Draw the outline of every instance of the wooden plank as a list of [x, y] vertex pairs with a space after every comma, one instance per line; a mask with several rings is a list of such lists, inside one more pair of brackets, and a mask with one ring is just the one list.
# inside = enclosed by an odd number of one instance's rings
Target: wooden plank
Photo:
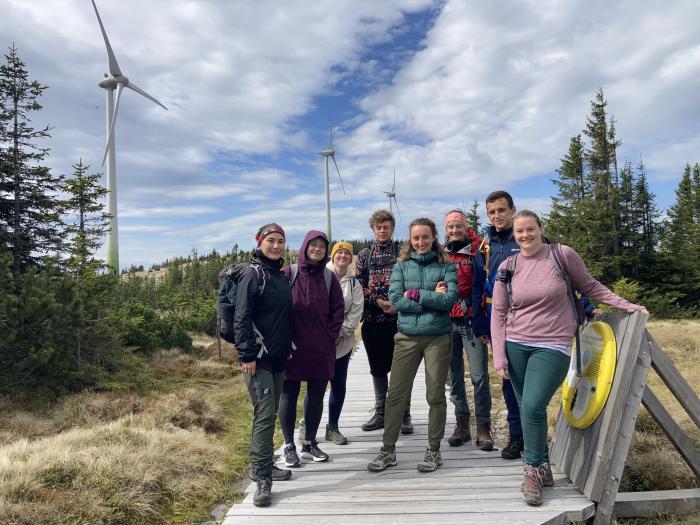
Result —
[[696, 450], [693, 442], [673, 419], [669, 412], [663, 406], [647, 385], [642, 398], [642, 402], [652, 416], [693, 471], [697, 477], [700, 477], [700, 455]]
[[683, 377], [670, 359], [650, 333], [646, 332], [649, 340], [652, 360], [651, 365], [666, 385], [686, 411], [696, 426], [700, 427], [700, 399], [693, 389]]
[[684, 513], [695, 511], [700, 511], [700, 489], [691, 489], [656, 491], [618, 493], [614, 511], [616, 517], [655, 517], [661, 514]]
[[651, 359], [646, 333], [643, 330], [642, 334], [644, 343], [637, 353], [636, 364], [632, 370], [631, 379], [632, 389], [622, 412], [619, 425], [616, 430], [617, 434], [610, 452], [609, 463], [605, 469], [601, 469], [595, 481], [600, 487], [600, 493], [593, 525], [607, 525], [611, 520], [618, 489], [626, 460], [645, 386]]

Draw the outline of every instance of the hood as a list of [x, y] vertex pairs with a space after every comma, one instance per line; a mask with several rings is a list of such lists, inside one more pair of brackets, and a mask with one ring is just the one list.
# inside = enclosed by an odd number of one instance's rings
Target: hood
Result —
[[[323, 268], [330, 260], [328, 251], [329, 243], [327, 236], [323, 231], [311, 230], [306, 235], [301, 245], [297, 261], [300, 269], [304, 268], [309, 269], [317, 266]], [[321, 238], [325, 241], [327, 249], [326, 250], [326, 256], [317, 265], [308, 263], [306, 256], [306, 252], [309, 242], [316, 238]]]
[[[349, 266], [348, 269], [345, 274], [345, 275], [339, 278], [340, 283], [351, 279], [355, 277]], [[335, 269], [333, 264], [330, 260], [326, 265], [326, 267], [335, 273]]]

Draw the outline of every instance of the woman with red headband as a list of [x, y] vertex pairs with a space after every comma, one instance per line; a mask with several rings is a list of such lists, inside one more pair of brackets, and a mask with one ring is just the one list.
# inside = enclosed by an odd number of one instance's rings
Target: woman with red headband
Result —
[[276, 416], [282, 391], [284, 371], [292, 348], [292, 331], [291, 327], [292, 301], [289, 283], [283, 272], [285, 245], [285, 233], [281, 226], [272, 223], [262, 226], [256, 236], [258, 246], [249, 266], [244, 270], [237, 284], [234, 326], [234, 338], [245, 380], [254, 409], [251, 445], [251, 475], [257, 486], [253, 501], [256, 506], [268, 506], [271, 502], [271, 488], [273, 480], [285, 480], [291, 478], [291, 471], [277, 468], [273, 463], [273, 439]]

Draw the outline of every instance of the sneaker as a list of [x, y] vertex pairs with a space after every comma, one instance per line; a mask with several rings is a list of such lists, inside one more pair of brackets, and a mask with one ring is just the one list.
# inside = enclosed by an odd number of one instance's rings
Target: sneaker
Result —
[[257, 487], [253, 497], [253, 502], [256, 507], [268, 507], [271, 503], [271, 490], [272, 480], [264, 478], [260, 478], [257, 482]]
[[305, 434], [305, 419], [301, 418], [298, 428], [298, 438], [299, 446], [303, 448], [304, 441], [306, 437]]
[[414, 428], [412, 422], [412, 418], [409, 412], [405, 412], [403, 416], [401, 426], [401, 433], [406, 435], [413, 434]]
[[481, 450], [485, 451], [489, 451], [493, 450], [494, 441], [491, 432], [491, 426], [489, 421], [485, 423], [477, 423], [477, 435], [476, 444]]
[[502, 458], [507, 459], [519, 459], [524, 449], [524, 444], [522, 436], [510, 436], [509, 439], [508, 444], [502, 449], [501, 454]]
[[377, 405], [373, 410], [370, 419], [363, 424], [362, 423], [361, 429], [364, 431], [369, 431], [376, 430], [384, 428], [384, 405]]
[[382, 447], [378, 456], [372, 461], [367, 465], [367, 469], [372, 472], [380, 472], [384, 470], [389, 467], [397, 465], [397, 462], [395, 450], [391, 451], [383, 447]]
[[284, 466], [292, 468], [296, 468], [300, 467], [300, 460], [297, 454], [295, 444], [289, 444], [285, 446], [283, 453], [284, 457]]
[[532, 465], [524, 464], [524, 477], [523, 498], [528, 505], [535, 506], [541, 505], [543, 501], [542, 490], [542, 479], [538, 468]]
[[456, 424], [452, 435], [448, 439], [448, 444], [451, 446], [459, 446], [471, 440], [471, 437], [469, 423], [469, 416], [456, 416]]
[[433, 450], [429, 448], [426, 451], [423, 461], [417, 464], [417, 468], [419, 472], [432, 472], [438, 469], [442, 465], [443, 461], [439, 450]]
[[273, 464], [272, 471], [272, 481], [285, 481], [289, 480], [292, 476], [292, 472], [290, 470], [282, 469]]
[[307, 459], [311, 459], [315, 462], [323, 462], [328, 461], [329, 455], [325, 453], [318, 448], [317, 443], [309, 443], [303, 445], [301, 449], [301, 453], [303, 458]]
[[347, 438], [340, 432], [337, 425], [332, 425], [328, 424], [326, 427], [325, 441], [333, 443], [339, 445], [346, 445], [348, 442]]

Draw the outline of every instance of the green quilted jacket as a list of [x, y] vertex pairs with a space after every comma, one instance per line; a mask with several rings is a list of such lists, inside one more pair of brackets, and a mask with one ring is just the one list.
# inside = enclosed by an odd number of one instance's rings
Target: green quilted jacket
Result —
[[[458, 286], [455, 265], [451, 262], [440, 264], [436, 250], [420, 255], [413, 251], [407, 261], [396, 261], [390, 279], [389, 298], [393, 306], [398, 312], [398, 330], [405, 335], [441, 335], [451, 332], [452, 323], [449, 315], [452, 307], [458, 298]], [[404, 292], [413, 288], [420, 289], [420, 300], [417, 302], [404, 297]], [[435, 292], [436, 284], [441, 281], [446, 282], [448, 293]]]

